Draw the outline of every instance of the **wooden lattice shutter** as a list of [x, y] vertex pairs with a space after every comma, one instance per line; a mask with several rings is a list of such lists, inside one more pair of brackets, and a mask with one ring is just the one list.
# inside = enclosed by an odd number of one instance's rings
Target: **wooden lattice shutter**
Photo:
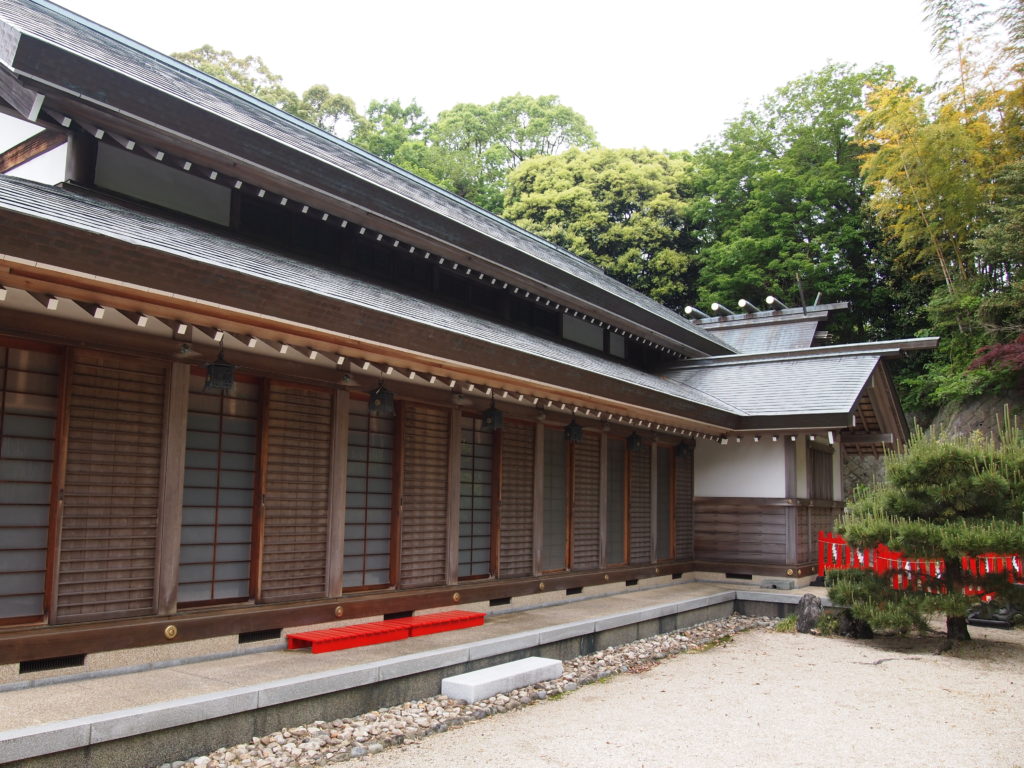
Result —
[[501, 519], [499, 575], [504, 578], [531, 575], [533, 570], [534, 425], [506, 419], [502, 433]]
[[162, 364], [111, 355], [76, 352], [71, 373], [67, 454], [56, 608], [58, 622], [102, 619], [149, 613], [154, 609], [154, 583], [166, 370]]
[[656, 527], [655, 536], [655, 560], [667, 560], [672, 556], [674, 545], [673, 514], [674, 509], [673, 498], [673, 476], [674, 450], [666, 446], [657, 446], [656, 451], [656, 470], [657, 486], [655, 520]]
[[582, 441], [574, 446], [574, 481], [572, 523], [572, 548], [571, 559], [573, 570], [597, 569], [599, 563], [600, 511], [600, 437], [595, 433], [585, 432]]
[[692, 447], [676, 456], [675, 467], [675, 517], [676, 559], [693, 559], [693, 535], [694, 517], [693, 494], [693, 452]]
[[645, 446], [630, 452], [629, 499], [629, 521], [630, 527], [629, 544], [630, 552], [629, 563], [634, 564], [650, 563], [651, 559], [651, 459], [649, 446]]
[[445, 583], [447, 574], [449, 450], [450, 416], [448, 411], [415, 404], [405, 404], [402, 416], [403, 459], [401, 520], [400, 582], [403, 587], [440, 585]]
[[329, 391], [294, 387], [274, 382], [269, 389], [266, 427], [267, 457], [264, 489], [264, 521], [261, 598], [271, 600], [304, 596], [315, 597], [324, 595], [326, 588], [327, 533], [329, 517], [329, 485], [332, 408], [332, 395]]
[[628, 536], [627, 511], [627, 484], [626, 480], [627, 452], [625, 439], [608, 437], [607, 458], [605, 477], [607, 502], [606, 537], [605, 564], [611, 566], [625, 563], [628, 555], [626, 543]]

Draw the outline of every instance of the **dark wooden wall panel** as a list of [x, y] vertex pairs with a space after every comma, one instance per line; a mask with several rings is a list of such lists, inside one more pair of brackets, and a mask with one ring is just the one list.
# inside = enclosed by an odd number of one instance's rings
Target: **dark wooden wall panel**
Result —
[[332, 392], [289, 386], [275, 382], [269, 387], [266, 428], [267, 454], [264, 509], [264, 525], [261, 598], [266, 600], [324, 596], [326, 588], [327, 533], [329, 524], [330, 465], [331, 460]]
[[502, 435], [502, 477], [500, 507], [500, 542], [499, 575], [503, 577], [527, 576], [533, 573], [533, 556], [534, 424], [506, 419]]
[[572, 517], [572, 540], [571, 561], [573, 570], [587, 570], [599, 568], [600, 514], [600, 496], [601, 480], [600, 457], [600, 438], [597, 433], [585, 432], [582, 441], [574, 446], [574, 479]]
[[687, 450], [675, 457], [675, 536], [676, 544], [675, 555], [676, 559], [693, 559], [694, 536], [694, 508], [693, 491], [694, 487], [693, 454], [692, 450]]
[[629, 518], [630, 530], [629, 543], [630, 555], [629, 560], [630, 564], [641, 564], [651, 562], [651, 518], [652, 514], [651, 501], [651, 454], [649, 446], [644, 446], [629, 453], [630, 468], [629, 473]]
[[76, 351], [71, 372], [66, 470], [55, 620], [63, 622], [103, 619], [151, 613], [154, 609], [155, 563], [166, 368], [161, 363]]
[[694, 539], [695, 559], [711, 561], [785, 564], [787, 552], [787, 517], [792, 507], [758, 499], [709, 499], [699, 499], [695, 505]]
[[431, 586], [447, 583], [447, 570], [450, 412], [446, 410], [414, 404], [406, 404], [403, 410], [403, 444], [404, 458], [402, 479], [400, 580], [401, 587]]

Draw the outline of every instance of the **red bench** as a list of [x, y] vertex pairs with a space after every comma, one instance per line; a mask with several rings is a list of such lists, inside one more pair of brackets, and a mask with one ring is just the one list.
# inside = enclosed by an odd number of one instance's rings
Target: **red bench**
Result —
[[321, 653], [399, 640], [412, 636], [418, 636], [483, 625], [485, 613], [464, 611], [449, 611], [404, 618], [357, 624], [334, 628], [288, 634], [287, 639], [287, 649], [310, 648], [312, 653]]
[[450, 611], [390, 620], [397, 624], [408, 627], [410, 636], [419, 636], [483, 625], [485, 617], [484, 613], [466, 611]]

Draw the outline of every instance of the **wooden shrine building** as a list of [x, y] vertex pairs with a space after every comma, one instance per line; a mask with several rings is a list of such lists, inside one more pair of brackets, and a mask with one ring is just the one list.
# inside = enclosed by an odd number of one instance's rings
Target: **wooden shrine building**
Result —
[[883, 361], [932, 339], [821, 347], [824, 323], [841, 305], [759, 311], [690, 321], [618, 283], [577, 257], [333, 136], [46, 1], [0, 0], [0, 377], [0, 664], [278, 629], [344, 618], [380, 615], [670, 577], [764, 580], [795, 586], [814, 576], [816, 530], [828, 528], [842, 501], [841, 457], [901, 444], [907, 431]]

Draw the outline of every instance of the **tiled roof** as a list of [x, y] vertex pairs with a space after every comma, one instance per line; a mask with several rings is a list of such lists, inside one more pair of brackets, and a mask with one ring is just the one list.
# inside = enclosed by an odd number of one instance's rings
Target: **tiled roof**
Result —
[[823, 354], [791, 358], [751, 360], [735, 364], [709, 364], [690, 367], [679, 366], [667, 375], [669, 379], [722, 399], [750, 416], [773, 416], [822, 413], [850, 413], [882, 356], [878, 353], [872, 354], [866, 351], [841, 354]]
[[[715, 353], [730, 351], [724, 343], [648, 297], [621, 284], [590, 263], [530, 233], [352, 145], [195, 70], [44, 0], [0, 0], [0, 17], [26, 33], [151, 88], [198, 107], [219, 119], [226, 119], [257, 136], [270, 139], [330, 168], [332, 172], [350, 175], [444, 219], [514, 249], [548, 269], [553, 269], [567, 278], [566, 291], [583, 283], [620, 302], [619, 306], [636, 309], [642, 317], [655, 318], [681, 343], [694, 343]], [[73, 71], [66, 87], [77, 93]]]
[[712, 326], [708, 328], [711, 333], [724, 341], [741, 353], [752, 353], [776, 350], [806, 348], [812, 346], [818, 325], [817, 319], [801, 322], [790, 322], [762, 325], [743, 325], [716, 327]]
[[679, 400], [733, 414], [742, 413], [717, 397], [694, 389], [684, 383], [675, 383], [629, 367], [616, 361], [463, 312], [439, 306], [419, 298], [282, 253], [240, 242], [197, 223], [185, 224], [119, 206], [104, 200], [84, 197], [70, 191], [0, 175], [0, 209], [9, 210], [169, 254], [207, 266], [230, 270], [308, 292], [344, 304], [371, 308], [415, 322], [546, 360], [554, 361]]

